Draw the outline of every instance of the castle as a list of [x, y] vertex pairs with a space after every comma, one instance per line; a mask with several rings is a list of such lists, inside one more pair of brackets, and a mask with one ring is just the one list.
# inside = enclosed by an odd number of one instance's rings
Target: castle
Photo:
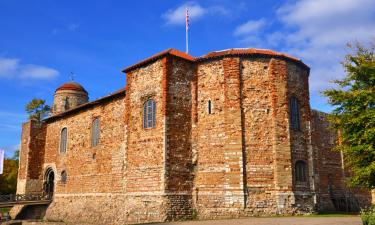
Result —
[[74, 82], [65, 83], [56, 90], [51, 115], [40, 123], [32, 120], [23, 124], [17, 193], [51, 193], [54, 199], [45, 211], [46, 220], [116, 224], [150, 222], [195, 218], [223, 218], [252, 215], [309, 213], [324, 210], [356, 210], [359, 206], [369, 204], [371, 199], [367, 191], [347, 188], [344, 181], [349, 174], [343, 162], [343, 156], [338, 152], [330, 151], [337, 143], [337, 134], [330, 129], [324, 113], [311, 109], [309, 99], [309, 67], [297, 58], [270, 50], [252, 49], [234, 49], [212, 52], [200, 57], [194, 57], [174, 49], [168, 49], [126, 68], [126, 87], [102, 98], [89, 102], [88, 93], [82, 86]]

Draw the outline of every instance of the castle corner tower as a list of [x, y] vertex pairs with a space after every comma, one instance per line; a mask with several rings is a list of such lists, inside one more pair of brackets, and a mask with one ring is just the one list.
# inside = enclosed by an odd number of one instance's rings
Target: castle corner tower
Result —
[[88, 93], [83, 87], [83, 86], [75, 82], [67, 82], [62, 85], [58, 88], [56, 90], [54, 96], [54, 101], [52, 111], [53, 114], [57, 114], [73, 108], [88, 102]]

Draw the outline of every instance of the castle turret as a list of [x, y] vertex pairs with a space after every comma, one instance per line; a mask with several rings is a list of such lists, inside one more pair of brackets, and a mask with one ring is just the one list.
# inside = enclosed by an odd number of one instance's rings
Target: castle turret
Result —
[[56, 90], [54, 96], [54, 102], [52, 112], [53, 114], [57, 114], [73, 108], [85, 103], [88, 102], [88, 92], [79, 84], [75, 82], [67, 82], [62, 85], [58, 88]]

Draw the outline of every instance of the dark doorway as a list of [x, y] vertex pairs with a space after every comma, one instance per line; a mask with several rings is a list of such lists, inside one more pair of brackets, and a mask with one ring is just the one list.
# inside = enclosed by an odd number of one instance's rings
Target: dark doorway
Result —
[[55, 177], [54, 172], [52, 169], [53, 168], [48, 168], [45, 173], [45, 179], [43, 187], [44, 185], [44, 191], [45, 195], [49, 197], [51, 199], [53, 195], [54, 189], [54, 181]]

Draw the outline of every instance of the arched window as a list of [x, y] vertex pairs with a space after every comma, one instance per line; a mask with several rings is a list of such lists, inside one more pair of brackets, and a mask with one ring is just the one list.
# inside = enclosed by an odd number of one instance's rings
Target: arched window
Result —
[[151, 128], [156, 126], [156, 104], [154, 100], [150, 99], [144, 103], [143, 116], [143, 127], [146, 128]]
[[297, 182], [306, 182], [307, 180], [307, 165], [304, 161], [300, 160], [295, 163], [295, 178]]
[[290, 124], [292, 129], [295, 130], [300, 130], [300, 120], [299, 109], [298, 100], [296, 97], [292, 96], [289, 100], [290, 116]]
[[65, 170], [64, 169], [61, 173], [61, 181], [62, 183], [66, 183], [67, 179], [67, 174]]
[[100, 120], [99, 118], [95, 118], [92, 123], [91, 131], [92, 135], [91, 143], [92, 147], [94, 147], [98, 145], [100, 136]]
[[63, 128], [61, 131], [60, 144], [60, 153], [66, 153], [67, 147], [67, 128]]
[[210, 100], [208, 100], [207, 110], [208, 114], [212, 114], [212, 101]]

